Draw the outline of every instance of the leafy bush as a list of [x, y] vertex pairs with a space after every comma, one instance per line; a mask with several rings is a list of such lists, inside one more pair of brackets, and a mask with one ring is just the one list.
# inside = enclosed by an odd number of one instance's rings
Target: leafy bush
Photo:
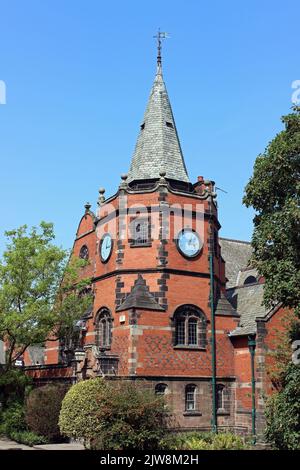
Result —
[[3, 408], [9, 407], [12, 403], [16, 402], [23, 403], [25, 397], [30, 390], [31, 389], [32, 379], [26, 375], [21, 370], [17, 369], [12, 369], [5, 372], [0, 372], [0, 400]]
[[237, 450], [246, 449], [247, 447], [244, 441], [240, 436], [230, 433], [218, 433], [214, 438], [211, 445], [211, 450]]
[[67, 387], [63, 385], [45, 385], [45, 386], [37, 388], [31, 391], [26, 401], [26, 408], [25, 419], [29, 430], [38, 435], [44, 436], [49, 441], [58, 441], [62, 439], [58, 426], [58, 422], [62, 401], [67, 391]]
[[185, 432], [181, 433], [168, 433], [160, 442], [160, 448], [168, 450], [231, 450], [246, 449], [247, 447], [244, 441], [241, 437], [231, 433], [221, 433], [217, 434], [206, 432]]
[[101, 397], [107, 393], [107, 382], [101, 379], [97, 378], [85, 381], [81, 381], [70, 388], [63, 400], [59, 420], [59, 425], [61, 433], [71, 438], [82, 438], [86, 441], [91, 440], [95, 435], [101, 431], [103, 423], [101, 421], [98, 416], [99, 408], [99, 401], [101, 401]]
[[12, 433], [25, 430], [26, 428], [24, 409], [23, 405], [17, 402], [11, 404], [8, 408], [3, 411], [1, 418], [1, 429], [2, 433], [6, 435], [7, 437], [11, 437]]
[[147, 390], [135, 383], [122, 381], [112, 382], [97, 378], [75, 384], [69, 391], [63, 401], [59, 422], [61, 432], [70, 437], [83, 438], [86, 445], [98, 450], [151, 449], [157, 448], [160, 440], [165, 432], [167, 417], [167, 412], [163, 398], [156, 396], [153, 391]]
[[48, 443], [48, 440], [43, 436], [41, 436], [29, 431], [15, 431], [11, 433], [10, 437], [16, 442], [30, 446], [46, 444]]
[[266, 417], [267, 421], [266, 432], [266, 439], [278, 449], [296, 450], [300, 450], [300, 367], [291, 363], [287, 369], [284, 380], [282, 390], [270, 397], [266, 406]]

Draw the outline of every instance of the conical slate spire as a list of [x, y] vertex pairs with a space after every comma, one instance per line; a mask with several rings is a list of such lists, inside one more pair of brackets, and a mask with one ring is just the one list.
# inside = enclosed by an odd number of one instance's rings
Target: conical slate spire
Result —
[[157, 71], [144, 117], [132, 159], [127, 181], [151, 179], [159, 178], [162, 171], [166, 172], [166, 178], [187, 182], [189, 181], [185, 164], [168, 95], [162, 74], [161, 62], [158, 61]]

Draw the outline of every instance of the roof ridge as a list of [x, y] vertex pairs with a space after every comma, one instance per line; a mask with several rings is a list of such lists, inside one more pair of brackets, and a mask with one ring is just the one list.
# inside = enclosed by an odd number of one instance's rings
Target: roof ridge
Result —
[[231, 241], [234, 242], [241, 243], [249, 245], [251, 245], [251, 242], [242, 240], [234, 239], [223, 237], [219, 237], [219, 240]]

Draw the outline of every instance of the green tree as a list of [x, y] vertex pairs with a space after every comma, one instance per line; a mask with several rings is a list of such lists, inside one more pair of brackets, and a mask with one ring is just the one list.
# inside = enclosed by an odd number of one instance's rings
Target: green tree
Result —
[[251, 206], [255, 209], [254, 228], [252, 243], [254, 249], [253, 258], [253, 264], [265, 278], [264, 298], [266, 305], [271, 306], [278, 303], [282, 303], [286, 307], [294, 308], [299, 314], [300, 296], [300, 162], [300, 107], [295, 106], [292, 113], [281, 118], [286, 128], [277, 134], [267, 147], [264, 153], [258, 156], [255, 162], [253, 175], [246, 187], [244, 201], [247, 207]]
[[91, 303], [91, 294], [80, 295], [89, 283], [90, 279], [80, 279], [80, 270], [87, 262], [74, 257], [69, 258], [67, 251], [53, 245], [54, 235], [53, 224], [41, 222], [39, 227], [34, 227], [29, 230], [26, 225], [14, 230], [6, 232], [7, 246], [0, 261], [0, 339], [6, 342], [7, 356], [4, 371], [12, 368], [16, 360], [21, 357], [30, 345], [44, 344], [46, 340], [55, 340], [63, 338], [73, 332], [76, 320], [80, 319]]
[[277, 449], [300, 450], [300, 370], [299, 365], [289, 364], [286, 371], [282, 390], [270, 397], [267, 403], [267, 408], [266, 415], [267, 421], [266, 436], [269, 442], [271, 442]]
[[285, 308], [288, 313], [285, 319], [286, 328], [285, 332], [279, 331], [277, 345], [272, 354], [275, 360], [269, 375], [279, 391], [267, 401], [266, 411], [267, 423], [266, 435], [269, 441], [279, 448], [292, 449], [300, 449], [299, 409], [300, 403], [299, 399], [300, 379], [299, 366], [295, 366], [291, 362], [292, 351], [291, 342], [299, 337], [300, 287], [300, 107], [294, 106], [291, 113], [281, 118], [285, 127], [269, 144], [264, 153], [258, 156], [255, 162], [253, 175], [246, 187], [245, 191], [244, 202], [248, 207], [252, 206], [256, 212], [254, 219], [254, 231], [252, 239], [253, 252], [252, 261], [253, 265], [265, 279], [264, 292], [264, 303], [268, 307], [280, 304]]

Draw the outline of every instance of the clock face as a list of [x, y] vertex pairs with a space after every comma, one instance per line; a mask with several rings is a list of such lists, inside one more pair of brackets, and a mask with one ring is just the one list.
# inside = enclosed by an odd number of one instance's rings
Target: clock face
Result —
[[198, 234], [190, 229], [183, 229], [178, 236], [177, 245], [179, 252], [186, 257], [191, 258], [196, 257], [200, 252], [202, 248], [202, 243], [200, 238]]
[[104, 234], [101, 240], [100, 245], [100, 257], [102, 262], [104, 263], [108, 261], [111, 255], [113, 246], [113, 241], [111, 235], [107, 233], [108, 234]]

